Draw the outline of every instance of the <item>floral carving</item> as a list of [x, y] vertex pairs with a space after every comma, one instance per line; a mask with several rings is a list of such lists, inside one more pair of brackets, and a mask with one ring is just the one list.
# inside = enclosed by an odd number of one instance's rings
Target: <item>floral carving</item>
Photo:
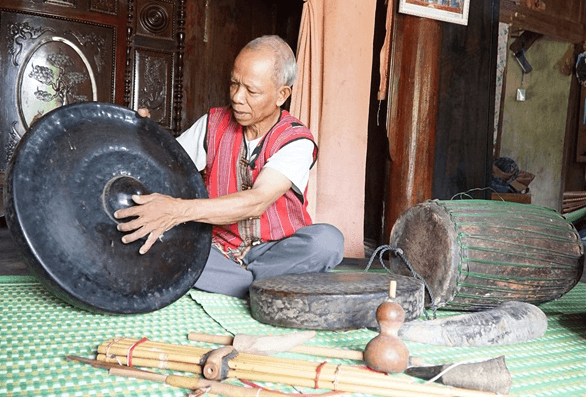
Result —
[[9, 34], [8, 38], [8, 53], [12, 58], [12, 63], [15, 67], [19, 65], [18, 60], [23, 47], [23, 41], [34, 39], [36, 39], [46, 32], [56, 32], [50, 28], [40, 28], [42, 27], [35, 28], [30, 26], [27, 21], [22, 23], [12, 23], [8, 25], [8, 30]]
[[97, 35], [93, 32], [87, 35], [84, 35], [78, 32], [74, 31], [67, 32], [68, 33], [74, 36], [82, 46], [88, 48], [92, 46], [95, 48], [96, 54], [94, 54], [94, 60], [96, 64], [97, 68], [98, 74], [106, 64], [104, 58], [103, 50], [106, 42], [104, 38]]
[[34, 65], [29, 77], [34, 79], [44, 85], [49, 87], [49, 90], [44, 90], [37, 88], [34, 94], [36, 98], [47, 103], [57, 98], [60, 101], [61, 105], [65, 105], [88, 100], [86, 96], [75, 93], [78, 85], [90, 78], [87, 73], [71, 70], [74, 65], [73, 61], [70, 56], [59, 51], [59, 53], [54, 53], [47, 56], [47, 62], [57, 70], [57, 75], [54, 70], [46, 66]]
[[140, 98], [139, 107], [151, 110], [161, 109], [165, 102], [166, 85], [164, 77], [166, 77], [164, 60], [151, 57], [145, 57], [145, 74], [144, 72], [145, 85], [140, 90]]

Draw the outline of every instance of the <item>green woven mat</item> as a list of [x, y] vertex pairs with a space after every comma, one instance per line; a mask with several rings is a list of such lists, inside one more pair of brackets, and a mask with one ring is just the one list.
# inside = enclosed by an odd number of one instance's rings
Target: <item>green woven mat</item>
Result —
[[[65, 356], [71, 354], [94, 358], [98, 344], [115, 337], [124, 336], [180, 344], [191, 344], [186, 338], [188, 332], [196, 331], [214, 334], [242, 333], [255, 334], [274, 334], [287, 332], [292, 330], [264, 325], [251, 318], [245, 302], [231, 297], [194, 291], [162, 310], [143, 315], [123, 316], [98, 315], [76, 309], [50, 295], [44, 288], [29, 277], [0, 277], [0, 396], [186, 396], [190, 391], [170, 387], [160, 383], [109, 376], [106, 371], [75, 363], [65, 361]], [[439, 364], [471, 360], [481, 360], [504, 355], [513, 379], [513, 386], [510, 394], [514, 396], [586, 396], [586, 285], [578, 284], [572, 291], [560, 299], [542, 306], [548, 317], [548, 330], [543, 337], [523, 344], [480, 348], [452, 348], [406, 342], [411, 354], [423, 358], [426, 362]], [[319, 332], [309, 344], [358, 350], [362, 350], [375, 333], [365, 329], [342, 332]], [[265, 387], [290, 392], [295, 389], [282, 385], [266, 383]], [[308, 356], [283, 354], [281, 356], [312, 359]], [[352, 361], [331, 359], [331, 362], [348, 364]], [[456, 314], [453, 312], [438, 312], [438, 317]], [[213, 345], [194, 343], [201, 347]]]
[[[586, 284], [579, 283], [574, 289], [558, 300], [545, 304], [540, 307], [548, 317], [548, 329], [542, 337], [532, 341], [514, 345], [506, 345], [476, 348], [452, 348], [444, 346], [437, 346], [405, 341], [411, 355], [423, 358], [427, 364], [443, 364], [461, 361], [480, 361], [504, 355], [512, 377], [513, 384], [510, 395], [515, 396], [586, 396]], [[231, 333], [264, 334], [284, 333], [291, 330], [264, 325], [251, 318], [246, 304], [238, 299], [195, 291], [190, 294], [215, 320]], [[342, 332], [319, 332], [314, 339], [306, 344], [327, 347], [334, 347], [363, 350], [366, 344], [377, 334], [365, 329]], [[437, 318], [458, 314], [452, 311], [438, 311]], [[344, 363], [339, 360], [330, 360], [331, 362]]]

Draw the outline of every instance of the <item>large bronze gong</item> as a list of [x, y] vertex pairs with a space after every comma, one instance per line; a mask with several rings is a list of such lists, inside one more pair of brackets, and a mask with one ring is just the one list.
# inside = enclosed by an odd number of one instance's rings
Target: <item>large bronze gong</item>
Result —
[[11, 234], [32, 273], [56, 296], [73, 305], [91, 311], [121, 314], [129, 314], [149, 312], [167, 306], [185, 294], [200, 276], [208, 257], [211, 243], [211, 229], [209, 225], [192, 222], [177, 226], [165, 233], [144, 256], [138, 252], [143, 240], [124, 245], [121, 241], [122, 233], [116, 229], [117, 223], [112, 216], [114, 210], [132, 205], [131, 194], [161, 193], [180, 198], [207, 198], [207, 193], [201, 177], [190, 158], [172, 136], [151, 119], [139, 117], [134, 111], [116, 105], [92, 102], [64, 106], [50, 112], [32, 126], [20, 141], [7, 169], [5, 195], [6, 220]]

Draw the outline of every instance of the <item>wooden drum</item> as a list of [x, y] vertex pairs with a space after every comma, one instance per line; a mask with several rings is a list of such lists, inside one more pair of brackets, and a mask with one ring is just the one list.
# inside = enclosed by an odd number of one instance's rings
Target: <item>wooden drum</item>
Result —
[[[434, 200], [415, 205], [402, 214], [393, 227], [390, 238], [390, 245], [401, 248], [410, 265], [426, 280], [439, 308], [474, 311], [492, 308], [505, 301], [517, 301], [539, 304], [559, 298], [573, 288], [580, 279], [583, 269], [583, 246], [578, 233], [572, 224], [556, 211], [541, 207], [501, 201], [467, 200], [443, 201]], [[393, 263], [399, 274], [411, 276], [411, 272], [401, 263]], [[426, 306], [430, 306], [430, 297], [426, 294]]]
[[405, 310], [405, 321], [410, 321], [419, 317], [424, 312], [424, 284], [415, 278], [387, 273], [353, 272], [323, 272], [285, 275], [259, 279], [254, 281], [249, 289], [251, 314], [257, 320], [266, 324], [291, 328], [328, 330], [369, 328], [377, 330], [376, 308], [389, 297], [390, 280], [394, 280], [397, 284], [395, 300]]

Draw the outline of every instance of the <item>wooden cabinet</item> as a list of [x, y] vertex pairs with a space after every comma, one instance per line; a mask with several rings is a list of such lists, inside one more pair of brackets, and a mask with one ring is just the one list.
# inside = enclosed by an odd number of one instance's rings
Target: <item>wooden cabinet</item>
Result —
[[55, 108], [68, 104], [86, 101], [95, 101], [121, 104], [131, 108], [146, 107], [150, 109], [152, 117], [166, 129], [177, 132], [180, 128], [182, 102], [183, 48], [185, 19], [184, 8], [185, 0], [130, 0], [123, 2], [116, 0], [3, 0], [0, 10], [0, 69], [3, 75], [3, 84], [0, 89], [0, 172], [5, 169], [19, 140], [35, 120]]

